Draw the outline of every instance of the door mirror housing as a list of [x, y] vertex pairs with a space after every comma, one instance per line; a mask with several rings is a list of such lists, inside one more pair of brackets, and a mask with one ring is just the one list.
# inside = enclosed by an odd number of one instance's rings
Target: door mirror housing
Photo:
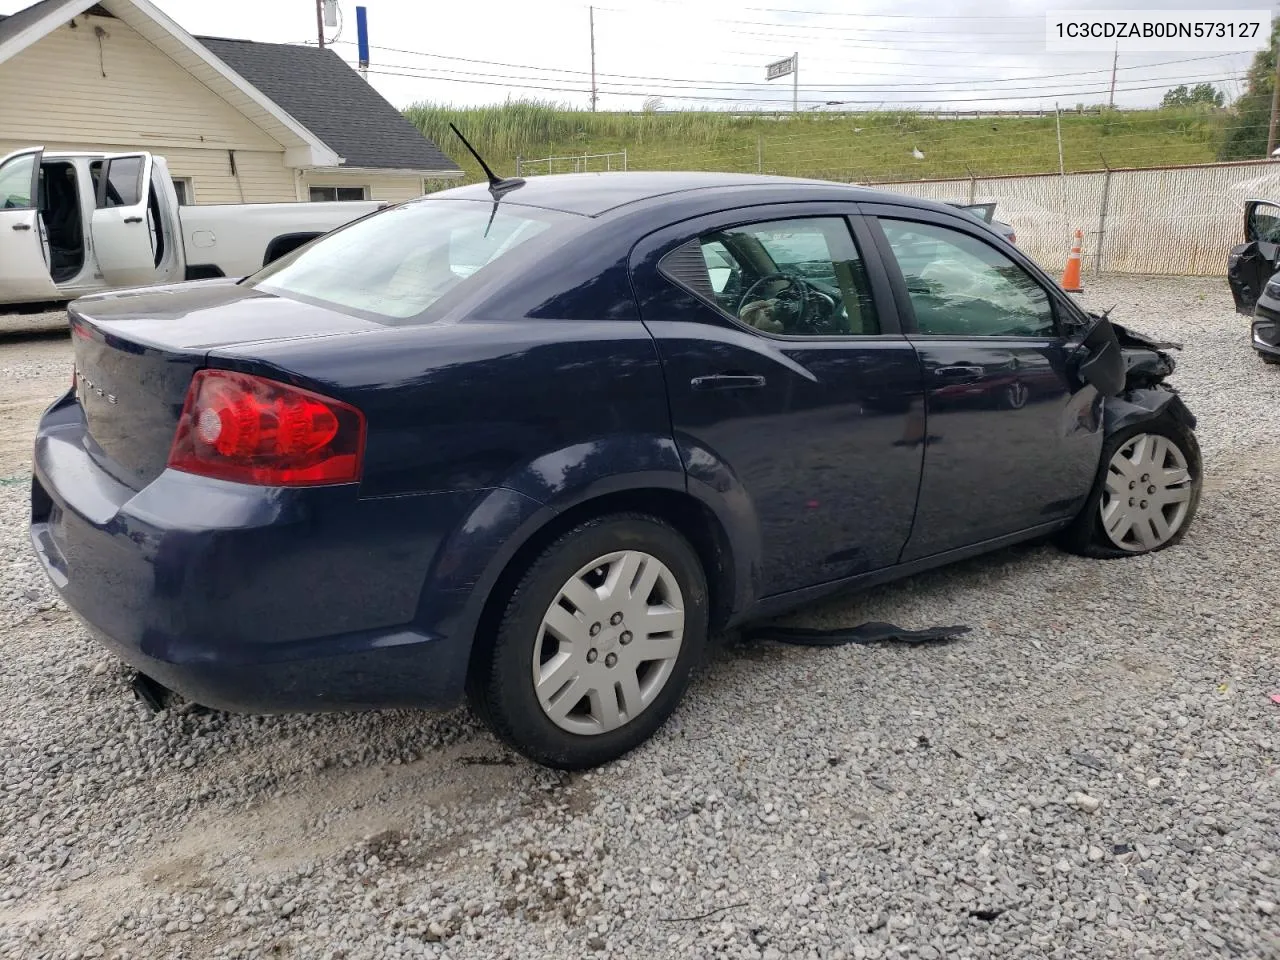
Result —
[[1127, 375], [1127, 367], [1118, 337], [1108, 318], [1100, 317], [1087, 332], [1076, 354], [1081, 357], [1076, 368], [1079, 378], [1094, 387], [1104, 396], [1117, 396], [1125, 389]]

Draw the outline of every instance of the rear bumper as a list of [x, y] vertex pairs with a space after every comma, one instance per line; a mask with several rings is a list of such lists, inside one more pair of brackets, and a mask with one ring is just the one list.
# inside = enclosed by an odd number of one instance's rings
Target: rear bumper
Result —
[[447, 708], [461, 698], [479, 608], [470, 592], [441, 562], [442, 547], [479, 495], [464, 493], [361, 499], [355, 485], [297, 490], [251, 487], [167, 471], [137, 493], [113, 480], [84, 450], [80, 407], [67, 399], [46, 412], [35, 445], [30, 536], [37, 555], [62, 598], [103, 644], [135, 668], [194, 701], [219, 709], [256, 712], [305, 711], [406, 706]]

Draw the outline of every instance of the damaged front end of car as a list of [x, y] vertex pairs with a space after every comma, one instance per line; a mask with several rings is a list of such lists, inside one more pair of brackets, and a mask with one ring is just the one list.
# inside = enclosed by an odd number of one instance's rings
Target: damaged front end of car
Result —
[[1089, 313], [1090, 323], [1078, 350], [1077, 375], [1083, 382], [1094, 386], [1102, 396], [1104, 434], [1111, 435], [1135, 423], [1170, 415], [1189, 430], [1195, 430], [1196, 420], [1174, 388], [1165, 381], [1176, 369], [1176, 362], [1170, 351], [1182, 350], [1182, 344], [1152, 338], [1110, 320], [1107, 313]]

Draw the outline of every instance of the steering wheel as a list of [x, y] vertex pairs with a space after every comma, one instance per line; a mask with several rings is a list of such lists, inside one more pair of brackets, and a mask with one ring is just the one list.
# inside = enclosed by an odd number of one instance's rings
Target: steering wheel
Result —
[[753, 302], [753, 295], [759, 287], [772, 282], [785, 281], [789, 284], [771, 298], [786, 304], [794, 311], [796, 325], [801, 326], [807, 321], [810, 308], [810, 299], [808, 285], [799, 277], [789, 274], [777, 272], [764, 275], [750, 285], [739, 300], [737, 315], [741, 315], [742, 310], [748, 303]]

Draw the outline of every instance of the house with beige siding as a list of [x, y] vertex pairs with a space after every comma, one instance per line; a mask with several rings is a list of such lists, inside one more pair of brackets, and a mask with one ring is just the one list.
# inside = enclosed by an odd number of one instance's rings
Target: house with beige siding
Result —
[[165, 157], [183, 203], [235, 203], [359, 199], [399, 201], [421, 195], [432, 182], [460, 178], [463, 171], [331, 49], [190, 35], [149, 0], [43, 0], [0, 19], [0, 155], [37, 144], [53, 151], [148, 151]]

